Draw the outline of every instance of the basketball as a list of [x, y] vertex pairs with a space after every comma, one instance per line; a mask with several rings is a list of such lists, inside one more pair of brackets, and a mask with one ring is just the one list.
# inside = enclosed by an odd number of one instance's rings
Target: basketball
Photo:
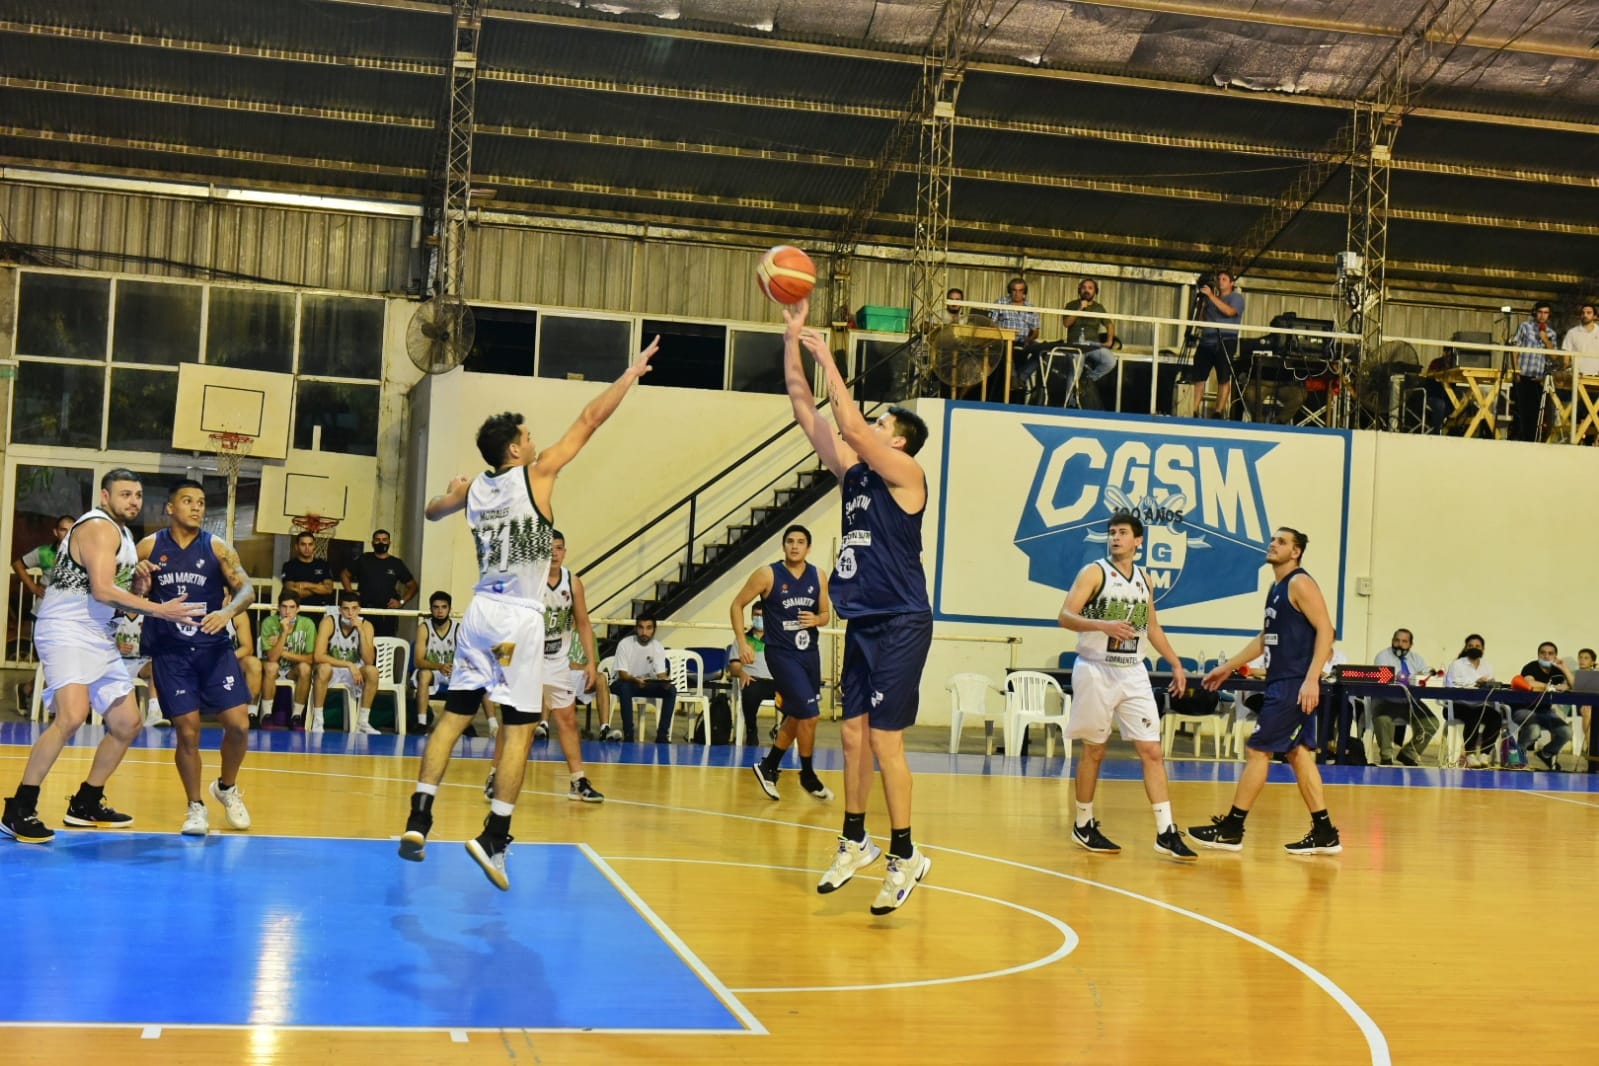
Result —
[[756, 271], [757, 284], [768, 299], [783, 305], [791, 305], [809, 296], [815, 284], [815, 268], [811, 258], [803, 251], [790, 245], [780, 245], [771, 249], [762, 256]]

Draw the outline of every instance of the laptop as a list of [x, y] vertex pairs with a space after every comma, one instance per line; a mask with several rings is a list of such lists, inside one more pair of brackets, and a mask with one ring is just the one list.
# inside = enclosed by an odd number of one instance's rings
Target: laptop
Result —
[[1599, 692], [1599, 670], [1579, 670], [1574, 672], [1572, 691], [1580, 692]]

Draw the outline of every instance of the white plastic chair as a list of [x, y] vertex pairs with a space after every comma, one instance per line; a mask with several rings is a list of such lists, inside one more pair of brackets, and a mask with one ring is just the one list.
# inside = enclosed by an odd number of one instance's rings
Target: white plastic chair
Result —
[[[710, 735], [709, 711], [710, 700], [704, 689], [705, 671], [703, 659], [699, 653], [691, 650], [667, 648], [666, 653], [668, 672], [677, 693], [674, 710], [674, 719], [678, 710], [686, 711], [685, 718], [687, 724], [684, 741], [692, 740], [693, 727], [698, 719], [704, 718], [707, 743]], [[672, 722], [667, 722], [664, 732], [670, 736]], [[693, 680], [690, 684], [691, 666]]]
[[397, 735], [406, 736], [407, 705], [406, 700], [406, 684], [410, 674], [409, 666], [411, 650], [410, 643], [399, 637], [378, 636], [374, 638], [375, 665], [378, 676], [377, 692], [390, 692], [395, 708], [395, 726]]
[[[1069, 717], [1070, 699], [1052, 676], [1038, 671], [1018, 671], [1007, 675], [1005, 690], [1006, 703], [1004, 737], [1006, 756], [1018, 755], [1027, 727], [1035, 723], [1045, 726], [1046, 757], [1053, 757], [1053, 734], [1049, 732], [1050, 725], [1061, 729], [1065, 747], [1065, 758], [1071, 758], [1071, 742], [1063, 736]], [[1060, 713], [1049, 713], [1048, 697], [1051, 690], [1061, 701]]]
[[964, 720], [979, 719], [984, 722], [986, 754], [992, 755], [994, 746], [994, 721], [999, 720], [1003, 725], [1005, 710], [991, 711], [987, 704], [987, 694], [991, 691], [1004, 695], [1004, 691], [985, 675], [967, 672], [953, 675], [946, 681], [946, 690], [951, 693], [950, 734], [949, 754], [958, 754]]
[[1215, 756], [1218, 760], [1224, 756], [1224, 748], [1232, 747], [1227, 738], [1229, 715], [1219, 710], [1212, 714], [1194, 715], [1171, 711], [1162, 716], [1162, 748], [1164, 755], [1171, 756], [1178, 729], [1184, 725], [1193, 725], [1197, 727], [1194, 732], [1194, 758], [1202, 755], [1202, 740], [1207, 731], [1212, 738]]
[[[42, 722], [45, 717], [43, 698], [45, 683], [43, 666], [40, 662], [36, 667], [30, 710], [30, 719], [35, 722]], [[131, 678], [135, 688], [134, 693], [142, 715], [149, 687], [145, 679], [136, 676]], [[91, 704], [90, 723], [97, 726], [102, 724], [102, 716], [93, 709]]]

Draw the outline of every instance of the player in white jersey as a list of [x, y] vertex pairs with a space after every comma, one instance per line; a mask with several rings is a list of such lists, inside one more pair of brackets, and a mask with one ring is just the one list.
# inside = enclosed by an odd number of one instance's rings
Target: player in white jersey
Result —
[[314, 670], [310, 732], [323, 732], [325, 724], [325, 699], [330, 687], [341, 686], [354, 695], [359, 709], [351, 709], [349, 695], [344, 698], [344, 709], [347, 725], [354, 716], [352, 733], [374, 735], [381, 732], [369, 722], [380, 678], [375, 664], [375, 638], [373, 625], [361, 618], [358, 592], [338, 592], [336, 614], [326, 614], [319, 624], [313, 656]]
[[1123, 738], [1132, 742], [1141, 760], [1146, 794], [1153, 806], [1157, 832], [1155, 852], [1186, 863], [1197, 860], [1173, 822], [1161, 747], [1160, 718], [1143, 654], [1146, 639], [1174, 668], [1170, 691], [1177, 695], [1186, 689], [1186, 672], [1159, 623], [1146, 574], [1135, 562], [1143, 542], [1144, 526], [1138, 515], [1123, 511], [1112, 515], [1107, 524], [1107, 558], [1087, 564], [1078, 574], [1058, 618], [1063, 627], [1078, 633], [1078, 657], [1072, 672], [1072, 695], [1066, 736], [1084, 741], [1084, 754], [1078, 765], [1075, 785], [1076, 809], [1072, 839], [1090, 852], [1118, 853], [1121, 849], [1102, 834], [1093, 813], [1093, 801], [1113, 718]]
[[416, 721], [425, 728], [428, 720], [430, 699], [446, 689], [455, 659], [459, 623], [451, 618], [453, 599], [447, 591], [437, 590], [429, 597], [429, 617], [419, 622], [413, 644], [413, 660], [415, 664], [412, 679], [416, 692]]
[[32, 747], [17, 793], [5, 800], [0, 830], [24, 843], [44, 843], [55, 834], [36, 817], [40, 786], [65, 745], [94, 710], [102, 715], [106, 731], [84, 782], [68, 805], [65, 823], [74, 826], [122, 827], [132, 823], [131, 816], [113, 810], [104, 802], [104, 786], [143, 724], [133, 693], [133, 685], [110, 633], [115, 613], [120, 610], [190, 624], [205, 614], [205, 606], [180, 597], [158, 604], [144, 597], [150, 586], [150, 571], [140, 567], [127, 523], [140, 517], [143, 507], [142, 485], [136, 473], [118, 467], [102, 477], [99, 506], [80, 517], [61, 544], [52, 583], [38, 609], [35, 639], [44, 669], [45, 699], [56, 715]]
[[647, 372], [660, 341], [657, 337], [612, 385], [588, 403], [564, 436], [539, 453], [520, 415], [508, 412], [487, 418], [478, 431], [476, 445], [491, 469], [472, 479], [455, 477], [445, 492], [427, 502], [426, 519], [435, 522], [464, 509], [476, 545], [480, 577], [460, 629], [444, 715], [430, 732], [399, 853], [405, 860], [422, 861], [432, 820], [432, 807], [454, 745], [476, 713], [484, 695], [499, 705], [503, 738], [495, 760], [494, 798], [482, 833], [465, 846], [497, 888], [510, 888], [505, 866], [511, 815], [522, 784], [535, 725], [543, 705], [544, 667], [544, 595], [551, 558], [553, 522], [552, 494], [556, 477], [616, 409], [634, 383]]

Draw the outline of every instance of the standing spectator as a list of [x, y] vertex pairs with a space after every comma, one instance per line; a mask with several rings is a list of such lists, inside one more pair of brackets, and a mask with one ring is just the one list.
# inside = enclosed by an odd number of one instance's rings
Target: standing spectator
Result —
[[[1558, 770], [1558, 754], [1571, 739], [1571, 730], [1563, 716], [1541, 699], [1534, 707], [1513, 711], [1512, 718], [1521, 728], [1519, 739], [1522, 747], [1530, 751], [1546, 730], [1550, 736], [1548, 743], [1536, 752], [1549, 769]], [[1538, 646], [1538, 658], [1526, 664], [1521, 671], [1521, 675], [1533, 691], [1544, 693], [1566, 691], [1572, 687], [1573, 675], [1553, 642], [1544, 642]]]
[[1596, 306], [1592, 301], [1581, 304], [1579, 324], [1569, 329], [1563, 339], [1562, 350], [1574, 354], [1577, 373], [1581, 375], [1599, 375], [1599, 322], [1596, 318]]
[[[41, 600], [51, 580], [59, 546], [74, 522], [74, 516], [62, 515], [56, 520], [53, 530], [53, 538], [48, 542], [37, 546], [14, 561], [12, 566], [13, 572], [28, 590], [34, 600]], [[36, 579], [31, 574], [32, 569], [40, 571], [40, 577]]]
[[632, 702], [636, 698], [660, 698], [661, 704], [655, 739], [657, 743], [667, 743], [677, 692], [670, 679], [664, 647], [655, 640], [656, 620], [646, 615], [636, 620], [634, 635], [622, 639], [617, 645], [614, 660], [616, 679], [610, 687], [623, 722], [623, 741], [635, 740]]
[[[346, 592], [358, 590], [361, 608], [380, 608], [399, 609], [415, 597], [419, 586], [404, 561], [390, 553], [391, 537], [389, 531], [380, 528], [372, 533], [372, 551], [362, 554], [353, 565], [342, 572], [341, 579]], [[393, 615], [378, 615], [368, 620], [376, 636], [395, 636], [398, 631], [398, 617]]]
[[1559, 354], [1555, 331], [1550, 324], [1552, 303], [1540, 300], [1535, 306], [1533, 316], [1519, 327], [1512, 344], [1522, 350], [1517, 353], [1517, 375], [1511, 387], [1512, 411], [1512, 439], [1524, 441], [1536, 441], [1542, 438], [1542, 421], [1545, 381], [1564, 357]]
[[[1419, 766], [1421, 753], [1425, 749], [1437, 727], [1429, 709], [1407, 700], [1372, 700], [1373, 726], [1379, 749], [1380, 765], [1392, 765], [1394, 758], [1395, 725], [1409, 723], [1407, 741], [1398, 754], [1398, 761], [1409, 766]], [[1392, 635], [1390, 647], [1379, 652], [1373, 659], [1374, 665], [1391, 667], [1399, 684], [1414, 685], [1427, 674], [1427, 666], [1423, 657], [1413, 649], [1413, 635], [1409, 629], [1400, 628]], [[1419, 721], [1412, 712], [1414, 707], [1420, 707], [1423, 720]]]
[[1235, 277], [1229, 270], [1217, 271], [1214, 289], [1207, 281], [1199, 287], [1201, 321], [1207, 323], [1235, 323], [1227, 327], [1208, 325], [1202, 328], [1188, 379], [1192, 385], [1192, 408], [1195, 417], [1202, 417], [1205, 385], [1213, 369], [1217, 379], [1217, 402], [1214, 417], [1224, 419], [1229, 417], [1233, 379], [1233, 366], [1238, 352], [1239, 334], [1236, 323], [1241, 322], [1246, 300], [1235, 288]]
[[294, 537], [294, 556], [285, 562], [281, 571], [281, 588], [292, 592], [299, 606], [327, 607], [333, 603], [334, 581], [328, 562], [315, 556], [316, 539], [310, 532], [301, 532]]

